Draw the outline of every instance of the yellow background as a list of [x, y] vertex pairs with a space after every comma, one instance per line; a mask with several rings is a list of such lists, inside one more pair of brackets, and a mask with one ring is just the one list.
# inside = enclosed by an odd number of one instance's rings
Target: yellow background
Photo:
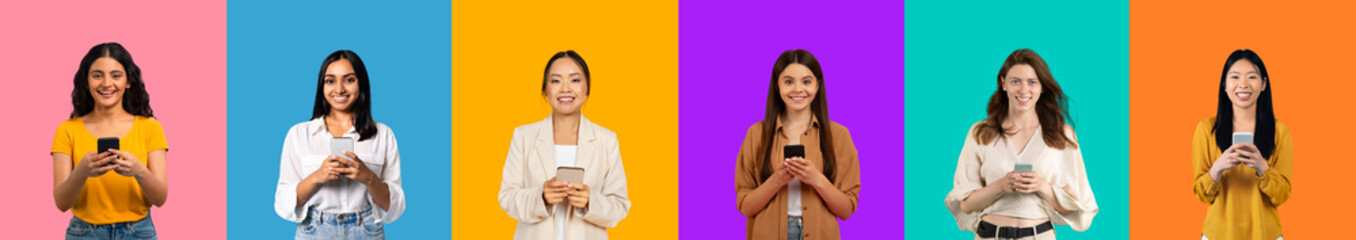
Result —
[[628, 181], [629, 197], [633, 204], [626, 218], [608, 233], [612, 239], [676, 239], [678, 232], [677, 176], [678, 138], [678, 3], [674, 1], [638, 1], [621, 4], [558, 2], [527, 3], [502, 1], [453, 1], [452, 10], [452, 231], [454, 239], [504, 239], [512, 236], [517, 222], [498, 207], [497, 196], [512, 132], [515, 127], [543, 120], [552, 111], [540, 94], [541, 75], [550, 56], [558, 51], [573, 49], [583, 56], [591, 70], [592, 92], [581, 111], [590, 120], [617, 133]]

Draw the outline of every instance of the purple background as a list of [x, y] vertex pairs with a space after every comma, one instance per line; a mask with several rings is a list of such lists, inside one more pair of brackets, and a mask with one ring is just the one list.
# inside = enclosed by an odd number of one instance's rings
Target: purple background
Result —
[[748, 128], [763, 117], [773, 62], [782, 51], [799, 48], [809, 50], [819, 59], [823, 68], [831, 119], [849, 128], [859, 153], [862, 180], [858, 209], [848, 220], [839, 221], [843, 239], [902, 239], [904, 224], [904, 1], [877, 3], [854, 3], [838, 1], [680, 1], [680, 68], [680, 184], [680, 237], [686, 239], [729, 239], [745, 236], [745, 217], [737, 211], [734, 175], [739, 147]]

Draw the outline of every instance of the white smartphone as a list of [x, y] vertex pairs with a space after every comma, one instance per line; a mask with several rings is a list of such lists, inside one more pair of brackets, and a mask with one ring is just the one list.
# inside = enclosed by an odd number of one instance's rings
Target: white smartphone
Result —
[[346, 137], [338, 137], [331, 140], [330, 144], [331, 148], [331, 155], [342, 157], [346, 159], [353, 160], [343, 153], [345, 151], [352, 152], [354, 142], [352, 138]]
[[562, 181], [572, 183], [582, 183], [582, 181], [585, 170], [584, 168], [563, 166], [558, 168], [556, 178], [557, 181]]
[[1014, 172], [1020, 173], [1029, 172], [1033, 171], [1033, 165], [1030, 163], [1016, 163], [1014, 167]]

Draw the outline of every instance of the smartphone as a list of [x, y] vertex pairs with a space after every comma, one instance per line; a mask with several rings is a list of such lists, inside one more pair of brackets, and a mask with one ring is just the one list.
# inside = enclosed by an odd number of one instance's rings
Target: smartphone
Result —
[[556, 181], [562, 181], [572, 183], [582, 183], [583, 178], [585, 170], [584, 168], [576, 167], [561, 166], [557, 168]]
[[332, 155], [342, 157], [346, 159], [353, 160], [343, 153], [345, 151], [352, 152], [354, 142], [352, 138], [346, 137], [339, 137], [332, 139], [330, 143]]
[[[1236, 145], [1245, 143], [1252, 144], [1254, 139], [1254, 134], [1250, 132], [1234, 132], [1232, 138], [1232, 144]], [[1246, 151], [1251, 152], [1255, 152], [1256, 150], [1249, 148], [1240, 148]], [[1246, 155], [1243, 156], [1246, 158]]]
[[795, 144], [797, 145], [788, 145], [784, 147], [784, 153], [783, 151], [784, 158], [800, 157], [805, 158], [804, 145]]
[[1029, 172], [1033, 171], [1033, 165], [1030, 163], [1016, 163], [1014, 167], [1014, 172], [1021, 173]]
[[109, 137], [105, 138], [99, 138], [97, 141], [97, 145], [98, 153], [102, 154], [106, 152], [110, 149], [120, 149], [120, 142], [119, 138], [113, 137]]

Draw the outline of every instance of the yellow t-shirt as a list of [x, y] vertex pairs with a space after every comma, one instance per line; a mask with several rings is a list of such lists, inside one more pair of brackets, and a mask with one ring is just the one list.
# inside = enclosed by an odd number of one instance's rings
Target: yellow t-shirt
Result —
[[[146, 200], [135, 178], [120, 175], [112, 170], [101, 176], [88, 178], [85, 183], [72, 210], [74, 216], [88, 223], [97, 225], [140, 220], [148, 215], [150, 204]], [[125, 136], [121, 137], [119, 150], [129, 152], [138, 158], [145, 165], [149, 152], [155, 150], [169, 150], [161, 125], [156, 119], [137, 116], [130, 131]], [[92, 135], [86, 128], [82, 118], [74, 118], [61, 123], [54, 136], [51, 152], [72, 155], [73, 164], [78, 164], [87, 153], [97, 150], [97, 137]]]
[[1198, 125], [1194, 134], [1192, 157], [1195, 172], [1194, 193], [1200, 201], [1209, 204], [1201, 233], [1210, 239], [1249, 239], [1262, 240], [1277, 239], [1282, 233], [1278, 207], [1290, 198], [1291, 190], [1290, 176], [1292, 172], [1294, 153], [1292, 140], [1287, 126], [1279, 120], [1275, 120], [1275, 148], [1266, 161], [1270, 168], [1260, 176], [1256, 175], [1256, 169], [1243, 165], [1238, 165], [1221, 173], [1221, 181], [1215, 181], [1209, 174], [1209, 170], [1222, 153], [1218, 147], [1211, 129], [1215, 123], [1214, 117], [1201, 121]]

